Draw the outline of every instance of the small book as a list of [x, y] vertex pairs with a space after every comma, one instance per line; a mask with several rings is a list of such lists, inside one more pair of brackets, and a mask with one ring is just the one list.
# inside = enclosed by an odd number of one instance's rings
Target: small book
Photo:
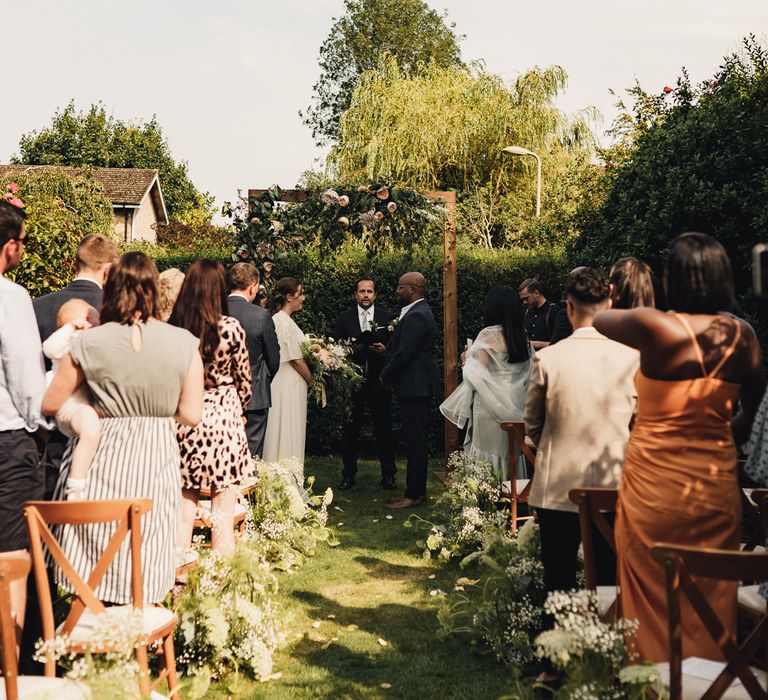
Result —
[[367, 347], [377, 342], [379, 342], [373, 332], [369, 330], [366, 330], [359, 335], [355, 340], [355, 344], [362, 344]]

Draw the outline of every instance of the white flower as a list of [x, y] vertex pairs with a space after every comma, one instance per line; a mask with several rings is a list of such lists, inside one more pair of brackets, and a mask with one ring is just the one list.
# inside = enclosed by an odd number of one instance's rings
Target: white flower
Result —
[[625, 684], [634, 684], [653, 685], [660, 681], [660, 676], [658, 671], [653, 665], [647, 664], [641, 665], [633, 665], [622, 668], [619, 673], [619, 681]]
[[338, 204], [339, 196], [337, 192], [331, 189], [328, 189], [321, 194], [321, 201], [325, 204]]
[[325, 492], [322, 501], [322, 505], [327, 506], [331, 504], [333, 500], [333, 493], [332, 488], [328, 487]]

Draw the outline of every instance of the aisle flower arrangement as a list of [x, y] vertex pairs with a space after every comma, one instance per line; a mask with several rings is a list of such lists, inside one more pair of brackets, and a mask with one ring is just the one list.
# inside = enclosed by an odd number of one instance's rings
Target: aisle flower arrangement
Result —
[[450, 474], [450, 481], [446, 489], [437, 499], [432, 510], [432, 522], [413, 515], [405, 523], [406, 527], [430, 527], [425, 540], [418, 544], [424, 548], [423, 555], [425, 559], [436, 557], [445, 560], [463, 557], [482, 548], [487, 540], [491, 539], [508, 530], [509, 515], [505, 508], [501, 493], [501, 483], [494, 471], [492, 465], [465, 452], [457, 451], [450, 455], [447, 466]]
[[259, 482], [259, 488], [250, 498], [250, 512], [246, 528], [246, 538], [260, 553], [273, 569], [290, 572], [301, 565], [306, 557], [313, 556], [319, 542], [325, 542], [332, 546], [339, 545], [333, 532], [327, 525], [328, 514], [327, 510], [333, 499], [333, 491], [329, 488], [321, 495], [312, 495], [313, 477], [306, 479], [306, 491], [302, 483], [303, 467], [297, 460], [284, 459], [272, 464], [257, 459], [254, 463]]
[[179, 622], [176, 633], [177, 665], [184, 675], [194, 677], [186, 693], [193, 698], [204, 697], [210, 682], [235, 671], [259, 680], [268, 680], [272, 673], [272, 655], [283, 640], [277, 618], [274, 600], [278, 590], [278, 582], [258, 548], [246, 540], [240, 540], [234, 556], [226, 558], [211, 549], [200, 558], [199, 565], [191, 570], [187, 584], [175, 607]]
[[592, 591], [551, 592], [544, 605], [545, 612], [554, 617], [555, 627], [540, 634], [536, 640], [536, 653], [539, 658], [547, 658], [562, 675], [562, 684], [558, 692], [558, 697], [603, 700], [638, 700], [659, 697], [663, 692], [660, 675], [653, 665], [627, 665], [628, 653], [627, 640], [633, 639], [637, 630], [637, 621], [622, 620], [612, 623], [603, 622], [599, 619], [596, 594]]
[[464, 558], [459, 566], [468, 574], [457, 579], [453, 590], [446, 599], [438, 615], [444, 635], [459, 634], [466, 636], [471, 643], [483, 646], [495, 654], [498, 660], [521, 670], [535, 661], [534, 637], [541, 630], [544, 595], [543, 582], [543, 568], [540, 560], [538, 526], [529, 519], [513, 539], [499, 532], [480, 549]]
[[349, 358], [352, 352], [350, 343], [338, 342], [322, 336], [308, 335], [301, 348], [304, 358], [312, 373], [312, 382], [309, 388], [310, 393], [318, 405], [325, 408], [328, 402], [329, 389], [339, 405], [349, 406], [351, 397], [363, 383], [362, 368]]

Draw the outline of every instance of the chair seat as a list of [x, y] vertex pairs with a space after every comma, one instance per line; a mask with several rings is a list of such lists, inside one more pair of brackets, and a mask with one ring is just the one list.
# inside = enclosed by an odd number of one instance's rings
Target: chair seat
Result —
[[758, 592], [759, 587], [758, 583], [753, 585], [739, 586], [737, 596], [738, 604], [752, 612], [759, 614], [766, 614], [768, 611], [767, 601]]
[[598, 614], [602, 619], [609, 613], [617, 598], [617, 586], [613, 585], [607, 586], [597, 586], [596, 590], [598, 607]]
[[[707, 679], [685, 673], [686, 661], [699, 661], [692, 657], [683, 661], [683, 668], [682, 681], [683, 691], [682, 696], [683, 700], [699, 700], [709, 688], [717, 674], [713, 675], [711, 679]], [[740, 681], [736, 679], [722, 696], [722, 700], [749, 700], [750, 696]], [[661, 677], [662, 682], [667, 688], [669, 685], [669, 663], [656, 663], [656, 667]], [[761, 670], [750, 667], [764, 690], [768, 681], [768, 674]], [[708, 662], [714, 667], [718, 667], [718, 672], [725, 668], [725, 663], [719, 662]]]
[[[254, 476], [247, 479], [244, 479], [239, 486], [240, 492], [243, 495], [247, 495], [258, 488], [259, 484], [259, 480], [257, 476]], [[210, 499], [212, 494], [211, 489], [200, 489], [200, 497], [203, 498]]]
[[[92, 696], [91, 690], [87, 685], [73, 680], [40, 676], [22, 676], [17, 678], [18, 700], [91, 700]], [[0, 700], [6, 700], [6, 692], [4, 680], [0, 677]]]
[[[97, 614], [89, 610], [85, 610], [69, 636], [71, 641], [75, 645], [87, 645], [96, 631], [100, 627], [98, 618], [101, 614], [118, 618], [132, 613], [134, 608], [130, 605], [107, 607], [105, 613]], [[142, 636], [154, 637], [170, 624], [175, 624], [177, 619], [173, 611], [162, 607], [148, 606], [142, 609]], [[61, 631], [63, 623], [57, 628], [57, 632]]]
[[[502, 482], [501, 495], [504, 498], [508, 498], [512, 496], [511, 487], [511, 479], [506, 481]], [[518, 495], [523, 492], [529, 483], [530, 479], [516, 479], [517, 496]]]
[[[212, 513], [210, 500], [201, 499], [198, 503], [198, 508], [196, 518], [194, 523], [194, 527], [201, 527], [212, 528]], [[234, 507], [234, 521], [235, 525], [242, 523], [245, 518], [248, 509], [247, 506], [237, 501]]]

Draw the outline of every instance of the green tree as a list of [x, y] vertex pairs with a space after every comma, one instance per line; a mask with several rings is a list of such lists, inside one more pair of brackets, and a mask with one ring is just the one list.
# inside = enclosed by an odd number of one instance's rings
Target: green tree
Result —
[[765, 237], [768, 229], [768, 140], [764, 134], [768, 118], [768, 50], [751, 37], [744, 39], [744, 50], [727, 57], [712, 79], [693, 87], [685, 71], [675, 84], [652, 96], [636, 86], [631, 92], [635, 104], [618, 121], [626, 139], [619, 144], [620, 157], [606, 160], [603, 185], [597, 186], [607, 194], [579, 212], [581, 233], [571, 254], [580, 263], [593, 261], [607, 267], [620, 256], [635, 255], [649, 262], [657, 272], [661, 272], [670, 240], [686, 230], [699, 230], [713, 235], [721, 241], [731, 256], [740, 292], [749, 287], [750, 248]]
[[189, 179], [187, 162], [175, 161], [171, 155], [169, 145], [155, 116], [148, 122], [128, 123], [108, 115], [104, 106], [100, 103], [91, 106], [88, 111], [78, 112], [73, 101], [64, 109], [56, 112], [49, 126], [39, 131], [31, 131], [20, 138], [19, 155], [12, 158], [15, 163], [79, 166], [155, 168], [159, 170], [161, 185], [170, 217], [187, 222], [210, 221], [212, 210], [212, 198], [206, 193], [200, 193]]
[[[467, 239], [493, 247], [506, 244], [537, 245], [554, 237], [561, 240], [566, 236], [551, 222], [562, 219], [563, 208], [568, 209], [580, 176], [593, 152], [594, 138], [591, 128], [592, 112], [584, 111], [568, 117], [553, 104], [566, 82], [566, 72], [558, 66], [530, 69], [509, 84], [480, 66], [443, 68], [434, 63], [410, 73], [401, 70], [394, 58], [389, 58], [379, 70], [365, 72], [358, 81], [350, 106], [341, 118], [339, 143], [330, 153], [329, 164], [337, 179], [344, 182], [370, 181], [380, 176], [395, 186], [432, 190], [453, 189], [459, 191], [459, 230]], [[542, 220], [532, 223], [536, 192], [536, 166], [533, 157], [508, 157], [501, 149], [512, 144], [525, 147], [541, 155], [543, 171]], [[527, 229], [535, 229], [535, 234], [527, 235]]]
[[440, 66], [461, 66], [459, 43], [461, 37], [455, 33], [455, 24], [446, 24], [447, 15], [435, 12], [422, 0], [345, 0], [345, 14], [336, 20], [319, 51], [320, 78], [314, 86], [312, 103], [301, 116], [320, 146], [338, 140], [341, 114], [348, 108], [358, 78], [363, 72], [377, 68], [384, 53], [394, 56], [404, 71], [415, 68], [420, 64], [434, 62]]

